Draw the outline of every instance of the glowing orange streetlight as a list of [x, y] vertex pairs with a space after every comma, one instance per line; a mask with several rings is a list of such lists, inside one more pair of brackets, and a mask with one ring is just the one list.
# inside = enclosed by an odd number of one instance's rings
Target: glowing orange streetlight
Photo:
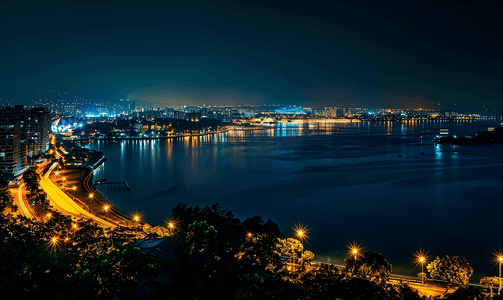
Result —
[[503, 255], [501, 254], [498, 255], [499, 267], [499, 285], [498, 294], [499, 296], [502, 288], [502, 274], [501, 276], [502, 271]]
[[134, 219], [138, 225], [138, 223], [140, 218], [139, 215], [135, 215], [134, 218]]
[[304, 248], [303, 243], [304, 239], [306, 239], [308, 238], [307, 233], [308, 232], [307, 228], [301, 225], [298, 225], [294, 227], [294, 232], [296, 236], [301, 242], [302, 247], [301, 252], [301, 263], [303, 266], [303, 250]]
[[63, 189], [65, 189], [65, 185], [66, 177], [63, 177]]
[[[424, 263], [426, 262], [426, 258], [424, 256], [420, 256], [419, 255], [418, 260], [421, 265], [421, 271], [422, 269], [421, 273], [423, 273], [420, 275], [424, 275]], [[422, 284], [424, 284], [424, 277], [426, 276], [421, 276]]]
[[348, 258], [352, 255], [354, 256], [354, 260], [355, 260], [353, 267], [353, 273], [355, 272], [356, 268], [357, 255], [359, 254], [360, 250], [361, 249], [359, 245], [355, 243], [351, 243], [348, 247], [349, 252], [349, 256]]
[[91, 208], [94, 194], [92, 192], [90, 195], [89, 193], [89, 197], [91, 201], [89, 208], [89, 212], [91, 213]]
[[176, 221], [174, 220], [169, 220], [168, 219], [167, 224], [168, 229], [169, 227], [170, 235], [173, 235], [173, 232], [176, 226]]
[[350, 255], [353, 255], [356, 263], [357, 258], [357, 254], [358, 255], [360, 251], [360, 247], [359, 245], [355, 243], [351, 243], [349, 246], [349, 251]]
[[72, 188], [74, 192], [74, 196], [75, 198], [76, 187], [77, 186], [73, 186]]
[[109, 207], [110, 206], [106, 205], [103, 207], [105, 211], [105, 219], [107, 216], [107, 214]]

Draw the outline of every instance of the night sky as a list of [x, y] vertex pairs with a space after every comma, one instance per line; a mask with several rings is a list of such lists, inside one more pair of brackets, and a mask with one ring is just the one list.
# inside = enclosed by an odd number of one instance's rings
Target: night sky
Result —
[[112, 101], [127, 98], [163, 106], [234, 104], [270, 104], [299, 105], [317, 108], [328, 106], [463, 109], [502, 109], [503, 49], [503, 7], [500, 1], [430, 1], [426, 3], [410, 1], [230, 1], [67, 1], [3, 1], [0, 5], [0, 98], [14, 100], [15, 104], [60, 93], [69, 98], [77, 96], [87, 99]]

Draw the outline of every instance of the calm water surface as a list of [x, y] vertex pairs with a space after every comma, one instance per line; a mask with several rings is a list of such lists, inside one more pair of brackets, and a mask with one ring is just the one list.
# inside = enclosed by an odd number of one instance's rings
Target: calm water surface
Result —
[[420, 268], [414, 269], [413, 254], [420, 249], [429, 252], [430, 258], [446, 254], [466, 256], [475, 270], [474, 282], [484, 275], [497, 276], [497, 267], [493, 261], [493, 252], [503, 248], [503, 146], [462, 146], [456, 149], [436, 147], [430, 140], [439, 133], [439, 128], [449, 128], [452, 135], [468, 135], [500, 123], [474, 122], [427, 122], [404, 123], [303, 124], [258, 131], [232, 132], [219, 135], [164, 140], [126, 141], [96, 141], [90, 148], [104, 153], [109, 160], [96, 174], [95, 180], [105, 178], [109, 181], [127, 180], [132, 191], [104, 187], [99, 191], [115, 205], [125, 212], [141, 211], [148, 222], [162, 224], [168, 218], [172, 207], [181, 202], [202, 206], [218, 203], [224, 208], [232, 210], [241, 220], [251, 216], [261, 215], [278, 223], [287, 236], [295, 224], [303, 223], [310, 228], [310, 237], [307, 247], [317, 254], [317, 259], [342, 263], [349, 243], [355, 242], [367, 249], [382, 253], [398, 273], [417, 274]]

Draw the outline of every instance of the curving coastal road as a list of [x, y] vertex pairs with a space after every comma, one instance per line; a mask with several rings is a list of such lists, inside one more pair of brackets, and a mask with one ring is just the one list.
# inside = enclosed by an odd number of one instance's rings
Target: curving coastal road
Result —
[[41, 177], [40, 185], [47, 194], [53, 205], [70, 214], [85, 217], [91, 219], [97, 223], [103, 226], [108, 227], [116, 227], [116, 225], [109, 222], [89, 213], [77, 204], [64, 192], [55, 185], [49, 178], [49, 176], [52, 171], [57, 165], [57, 163], [54, 163], [49, 170], [45, 175]]
[[26, 183], [21, 183], [23, 184], [19, 185], [15, 199], [15, 202], [23, 216], [28, 218], [31, 219], [35, 217], [34, 214], [31, 209], [30, 209], [26, 200], [24, 197], [24, 190]]

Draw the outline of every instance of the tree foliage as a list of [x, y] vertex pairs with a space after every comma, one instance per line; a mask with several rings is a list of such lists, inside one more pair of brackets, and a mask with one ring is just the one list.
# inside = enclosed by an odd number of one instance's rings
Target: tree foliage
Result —
[[459, 288], [451, 294], [447, 295], [444, 299], [451, 300], [476, 300], [483, 299], [483, 295], [481, 292], [481, 287], [466, 286], [465, 287], [461, 287]]
[[282, 255], [292, 257], [300, 257], [300, 255], [303, 249], [303, 246], [301, 242], [297, 239], [292, 238], [289, 238], [285, 239], [280, 239], [278, 242], [278, 250], [281, 254]]
[[91, 296], [102, 298], [109, 298], [119, 291], [124, 294], [133, 294], [136, 284], [135, 276], [137, 278], [155, 275], [155, 262], [153, 258], [140, 252], [139, 248], [134, 247], [130, 244], [123, 245], [119, 242], [112, 246], [92, 255], [81, 264], [78, 264], [73, 276], [78, 283], [80, 289], [84, 290]]
[[260, 216], [256, 216], [243, 220], [242, 225], [247, 233], [245, 238], [236, 256], [237, 260], [237, 268], [242, 272], [247, 272], [262, 273], [267, 270], [270, 271], [275, 272], [281, 269], [284, 265], [277, 251], [277, 245], [279, 238], [284, 236], [278, 225], [269, 219], [265, 223]]
[[239, 287], [237, 289], [235, 293], [235, 299], [238, 300], [246, 300], [244, 299], [257, 300], [270, 299], [270, 293], [268, 289], [264, 285], [264, 277], [256, 273], [254, 274], [238, 274], [237, 279], [239, 283]]
[[186, 244], [190, 247], [190, 251], [207, 251], [213, 254], [216, 249], [217, 241], [217, 232], [214, 227], [210, 225], [205, 221], [195, 221], [187, 228]]
[[[133, 242], [148, 235], [140, 228], [119, 227], [112, 229], [98, 226], [91, 221], [62, 215], [52, 211], [52, 217], [43, 221], [31, 220], [4, 213], [0, 214], [0, 289], [15, 299], [124, 299], [130, 296], [142, 298], [135, 292], [140, 283], [150, 288], [149, 299], [276, 299], [283, 300], [306, 299], [416, 299], [412, 290], [380, 286], [391, 267], [380, 254], [365, 252], [359, 255], [354, 274], [365, 278], [347, 277], [343, 269], [330, 265], [321, 265], [319, 269], [310, 268], [298, 273], [286, 272], [277, 245], [283, 245], [284, 253], [299, 255], [303, 244], [294, 239], [285, 239], [277, 224], [269, 220], [265, 221], [259, 216], [246, 219], [242, 222], [230, 212], [215, 205], [203, 208], [179, 205], [173, 209], [177, 234], [167, 239], [172, 247], [169, 253], [159, 250], [162, 254], [156, 261], [133, 246]], [[0, 194], [0, 211], [4, 209], [12, 198], [8, 192]], [[303, 260], [309, 260], [315, 255], [309, 251], [304, 251]]]
[[138, 278], [151, 277], [155, 274], [155, 262], [152, 257], [141, 253], [130, 244], [135, 233], [126, 232], [121, 228], [105, 230], [89, 221], [67, 217], [52, 211], [52, 218], [46, 218], [45, 222], [5, 213], [6, 205], [14, 200], [3, 186], [0, 190], [0, 267], [0, 290], [11, 299], [110, 299], [113, 295], [133, 293]]
[[356, 258], [352, 255], [345, 259], [344, 263], [346, 267], [347, 277], [350, 278], [355, 277], [359, 277], [367, 279], [371, 281], [376, 284], [380, 284], [384, 285], [388, 280], [391, 274], [392, 268], [391, 264], [382, 256], [382, 254], [371, 251], [364, 251], [358, 254]]
[[38, 174], [36, 172], [34, 168], [29, 168], [23, 175], [23, 180], [26, 185], [27, 190], [31, 193], [34, 194], [38, 191], [40, 178]]
[[460, 256], [453, 256], [447, 255], [444, 257], [438, 257], [433, 261], [427, 265], [427, 269], [431, 277], [447, 281], [451, 285], [468, 285], [469, 279], [473, 273], [473, 268], [469, 264], [468, 260], [464, 257]]
[[314, 260], [315, 255], [314, 253], [308, 250], [305, 250], [302, 254], [302, 260], [305, 262], [310, 262], [313, 258]]
[[493, 277], [484, 277], [480, 279], [480, 284], [482, 284], [488, 287], [490, 291], [491, 296], [492, 298], [493, 292], [493, 287], [499, 285], [499, 278], [495, 276]]

